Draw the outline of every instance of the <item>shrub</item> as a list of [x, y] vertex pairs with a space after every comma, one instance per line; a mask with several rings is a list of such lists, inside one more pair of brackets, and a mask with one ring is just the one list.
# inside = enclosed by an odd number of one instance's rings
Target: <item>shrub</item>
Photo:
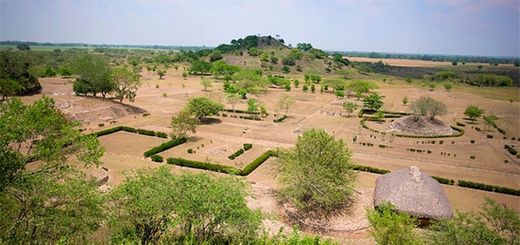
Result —
[[470, 143], [473, 144], [475, 143], [475, 140], [470, 140]]
[[93, 135], [97, 137], [98, 137], [110, 134], [117, 132], [121, 130], [121, 127], [113, 127], [115, 128], [111, 128], [107, 129], [92, 133], [91, 135]]
[[131, 127], [125, 126], [120, 126], [120, 130], [128, 132], [135, 133], [137, 132], [137, 129]]
[[164, 160], [162, 156], [158, 155], [152, 155], [151, 158], [152, 161], [157, 162], [163, 162]]
[[252, 148], [253, 145], [249, 143], [245, 143], [244, 145], [243, 143], [243, 149], [246, 151]]
[[185, 167], [188, 167], [200, 169], [207, 170], [224, 173], [233, 174], [238, 173], [241, 171], [239, 169], [232, 167], [209, 163], [203, 162], [193, 161], [185, 159], [179, 158], [169, 158], [166, 160], [168, 164], [172, 164]]
[[354, 164], [353, 167], [354, 170], [360, 171], [373, 173], [380, 174], [385, 174], [390, 172], [390, 170], [382, 169], [377, 168], [369, 166], [359, 165]]
[[233, 160], [237, 157], [244, 153], [244, 150], [242, 149], [240, 149], [238, 150], [229, 156], [227, 157], [231, 160]]
[[150, 113], [145, 113], [141, 116], [146, 117], [150, 115]]
[[439, 183], [447, 185], [454, 185], [455, 181], [456, 180], [435, 176], [431, 176], [431, 177], [439, 182]]
[[181, 144], [185, 143], [188, 140], [184, 137], [182, 137], [174, 140], [168, 141], [158, 146], [152, 148], [144, 153], [144, 156], [147, 157], [151, 156], [169, 149]]
[[456, 122], [457, 127], [458, 126], [464, 127], [467, 125], [465, 124], [460, 122]]
[[99, 125], [98, 123], [98, 127], [102, 127], [106, 125], [104, 123], [100, 123]]
[[470, 156], [470, 159], [474, 160], [475, 158], [475, 156]]
[[488, 133], [487, 138], [493, 138], [493, 135], [489, 135]]
[[156, 132], [156, 136], [162, 138], [167, 138], [167, 134], [163, 132]]

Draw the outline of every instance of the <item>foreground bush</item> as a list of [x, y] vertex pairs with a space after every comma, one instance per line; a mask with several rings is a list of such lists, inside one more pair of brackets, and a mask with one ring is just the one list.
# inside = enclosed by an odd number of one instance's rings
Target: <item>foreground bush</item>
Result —
[[323, 130], [313, 129], [304, 132], [299, 138], [295, 148], [280, 154], [279, 169], [280, 169], [279, 180], [283, 187], [280, 191], [280, 196], [283, 201], [287, 201], [294, 205], [300, 211], [305, 213], [308, 212], [327, 216], [346, 202], [352, 193], [354, 182], [356, 178], [356, 172], [352, 170], [351, 155], [349, 151], [342, 140], [336, 140], [334, 137]]
[[372, 227], [370, 231], [374, 238], [378, 244], [422, 244], [419, 238], [413, 231], [416, 226], [416, 220], [405, 213], [401, 213], [394, 211], [393, 205], [389, 203], [386, 203], [381, 205], [376, 209], [368, 211], [367, 216]]
[[111, 193], [108, 205], [114, 212], [109, 226], [112, 237], [112, 243], [143, 244], [163, 242], [169, 244], [238, 244], [257, 239], [261, 220], [260, 212], [251, 210], [247, 207], [245, 198], [247, 194], [245, 184], [233, 178], [214, 178], [204, 174], [184, 174], [180, 176], [174, 176], [166, 167], [162, 167], [158, 170], [145, 170], [137, 172], [131, 176]]

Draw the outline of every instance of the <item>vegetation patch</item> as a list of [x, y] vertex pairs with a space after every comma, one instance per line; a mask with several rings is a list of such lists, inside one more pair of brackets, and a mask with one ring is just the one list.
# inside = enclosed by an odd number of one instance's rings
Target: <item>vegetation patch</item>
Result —
[[273, 120], [275, 121], [273, 122], [278, 123], [282, 122], [287, 118], [289, 118], [285, 115], [282, 116]]
[[481, 190], [506, 194], [518, 196], [520, 196], [520, 190], [511, 188], [492, 185], [463, 180], [459, 180], [458, 182], [458, 186], [475, 189]]
[[162, 156], [158, 155], [153, 155], [150, 157], [152, 161], [157, 162], [163, 162], [164, 160], [164, 158]]
[[161, 144], [161, 145], [154, 147], [149, 150], [145, 152], [144, 151], [144, 156], [147, 157], [154, 155], [169, 149], [181, 144], [185, 143], [187, 140], [187, 138], [183, 137], [181, 137]]

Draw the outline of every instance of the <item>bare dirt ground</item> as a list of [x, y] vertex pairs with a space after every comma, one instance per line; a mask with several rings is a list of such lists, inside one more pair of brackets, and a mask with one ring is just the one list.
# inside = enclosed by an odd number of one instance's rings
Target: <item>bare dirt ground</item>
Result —
[[[385, 169], [395, 170], [415, 165], [428, 174], [447, 178], [468, 180], [520, 189], [520, 161], [504, 150], [504, 144], [520, 145], [520, 103], [486, 98], [473, 94], [456, 91], [452, 92], [434, 91], [410, 86], [386, 87], [376, 90], [384, 96], [385, 110], [394, 111], [409, 111], [401, 102], [402, 97], [407, 96], [410, 102], [421, 96], [429, 96], [446, 104], [450, 113], [438, 118], [449, 125], [455, 125], [456, 121], [463, 122], [463, 111], [470, 104], [478, 105], [499, 118], [497, 125], [506, 130], [506, 139], [494, 129], [479, 132], [471, 127], [487, 128], [480, 121], [477, 125], [466, 124], [464, 135], [460, 137], [437, 139], [435, 144], [422, 143], [428, 139], [392, 138], [371, 132], [361, 127], [359, 117], [345, 117], [345, 112], [340, 106], [343, 101], [338, 101], [332, 93], [304, 93], [300, 87], [288, 92], [278, 89], [270, 89], [265, 93], [255, 95], [267, 108], [270, 115], [263, 121], [255, 121], [226, 117], [218, 117], [221, 121], [215, 124], [201, 125], [190, 142], [162, 153], [166, 157], [173, 156], [202, 161], [207, 160], [232, 166], [241, 167], [268, 149], [292, 147], [296, 141], [299, 133], [308, 128], [322, 128], [344, 140], [353, 154], [353, 162]], [[127, 114], [118, 116], [115, 123], [99, 127], [99, 122], [106, 122], [105, 114], [100, 114], [97, 119], [90, 117], [83, 127], [95, 130], [121, 125], [151, 129], [168, 133], [171, 116], [183, 107], [190, 97], [205, 96], [224, 102], [221, 83], [216, 82], [209, 91], [203, 91], [199, 76], [182, 79], [182, 67], [177, 71], [170, 69], [162, 81], [154, 74], [143, 72], [142, 86], [138, 92], [135, 103], [126, 103], [150, 112], [149, 116], [144, 117], [140, 114]], [[115, 186], [123, 181], [125, 171], [146, 168], [154, 168], [161, 165], [143, 157], [143, 151], [161, 143], [164, 139], [119, 132], [114, 134], [100, 137], [101, 143], [106, 149], [102, 166], [108, 169], [108, 186]], [[291, 230], [276, 199], [276, 160], [272, 158], [245, 178], [251, 185], [251, 196], [249, 203], [251, 207], [260, 208], [267, 214], [266, 225], [275, 233], [281, 227]], [[450, 186], [443, 186], [454, 210], [465, 211], [475, 211], [484, 202], [484, 198], [491, 198], [520, 212], [520, 197]], [[70, 116], [90, 110], [94, 111], [100, 108], [110, 108], [120, 104], [70, 95], [71, 83], [64, 79], [51, 78], [42, 81], [43, 93], [54, 98], [58, 105], [84, 100], [85, 106], [62, 110]], [[374, 243], [366, 229], [354, 232], [347, 230], [324, 234], [346, 244]], [[277, 98], [284, 94], [289, 94], [296, 98], [296, 102], [289, 112], [289, 118], [281, 123], [273, 123]], [[375, 186], [375, 181], [378, 175], [360, 172], [355, 189], [368, 195]], [[254, 148], [234, 160], [230, 160], [226, 157], [240, 148], [245, 143], [252, 143]], [[173, 166], [168, 166], [176, 173], [203, 171]], [[360, 222], [366, 222], [364, 207], [354, 213]], [[431, 154], [411, 152], [405, 148], [431, 150]], [[34, 101], [42, 95], [23, 97], [26, 102]], [[236, 108], [246, 109], [246, 102], [242, 101]], [[371, 142], [373, 147], [362, 146], [359, 142]], [[187, 148], [195, 149], [196, 153], [188, 155]], [[352, 98], [347, 100], [362, 105], [361, 101]], [[379, 148], [379, 144], [388, 145], [388, 148]], [[492, 139], [486, 138], [487, 134], [494, 135]], [[357, 135], [357, 143], [352, 142]], [[450, 153], [449, 157], [440, 153]]]
[[[447, 61], [430, 61], [424, 60], [402, 59], [392, 59], [378, 58], [356, 57], [347, 57], [350, 61], [365, 62], [376, 62], [381, 61], [388, 64], [393, 66], [410, 67], [435, 67], [448, 66], [452, 66], [452, 63]], [[466, 65], [490, 65], [485, 63], [466, 63]], [[500, 66], [508, 66], [513, 67], [513, 64], [500, 64]]]

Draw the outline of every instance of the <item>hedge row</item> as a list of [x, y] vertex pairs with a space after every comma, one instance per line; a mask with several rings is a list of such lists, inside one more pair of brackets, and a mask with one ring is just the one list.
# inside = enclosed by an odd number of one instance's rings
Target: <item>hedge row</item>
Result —
[[475, 189], [506, 194], [518, 196], [520, 196], [520, 190], [510, 188], [491, 185], [469, 181], [463, 180], [459, 180], [458, 182], [458, 186]]
[[[235, 109], [237, 110], [227, 109], [222, 109], [221, 111], [229, 112], [240, 113], [245, 114], [258, 115], [261, 113], [257, 112], [254, 112], [242, 110]], [[267, 113], [266, 115], [268, 115]]]
[[385, 174], [390, 172], [390, 170], [382, 169], [377, 168], [369, 166], [361, 165], [354, 164], [353, 167], [354, 170], [379, 174]]
[[510, 154], [514, 156], [518, 154], [518, 151], [511, 145], [509, 145], [505, 144], [504, 147]]
[[137, 133], [139, 134], [158, 137], [163, 138], [167, 138], [167, 134], [163, 132], [154, 131], [150, 130], [134, 128], [126, 126], [117, 126], [115, 127], [91, 133], [91, 135], [98, 137], [110, 134], [117, 132], [122, 131], [133, 133]]
[[249, 143], [245, 143], [244, 145], [243, 143], [243, 148], [246, 152], [247, 151], [253, 147], [253, 145]]
[[285, 115], [282, 116], [273, 120], [273, 122], [277, 123], [282, 122], [288, 117]]
[[245, 152], [244, 149], [242, 149], [242, 148], [238, 150], [232, 154], [227, 157], [231, 160], [233, 160], [244, 153]]
[[248, 175], [262, 164], [268, 159], [273, 156], [277, 156], [276, 152], [272, 151], [273, 150], [268, 150], [261, 155], [243, 168], [240, 172], [239, 175], [243, 176], [247, 176]]
[[179, 158], [169, 158], [166, 160], [168, 164], [172, 164], [185, 167], [188, 167], [200, 169], [213, 171], [223, 173], [231, 174], [235, 174], [240, 173], [241, 170], [233, 167], [216, 164], [204, 162], [193, 161], [185, 159]]
[[152, 161], [157, 162], [163, 162], [164, 160], [162, 156], [158, 155], [153, 155], [150, 157]]
[[455, 184], [455, 180], [436, 176], [431, 176], [431, 177], [439, 182], [439, 183], [447, 185], [453, 185]]
[[182, 138], [177, 138], [177, 139], [165, 142], [158, 146], [152, 148], [145, 152], [144, 151], [144, 156], [147, 157], [151, 156], [169, 149], [181, 144], [185, 143], [188, 140], [184, 137], [180, 137]]

